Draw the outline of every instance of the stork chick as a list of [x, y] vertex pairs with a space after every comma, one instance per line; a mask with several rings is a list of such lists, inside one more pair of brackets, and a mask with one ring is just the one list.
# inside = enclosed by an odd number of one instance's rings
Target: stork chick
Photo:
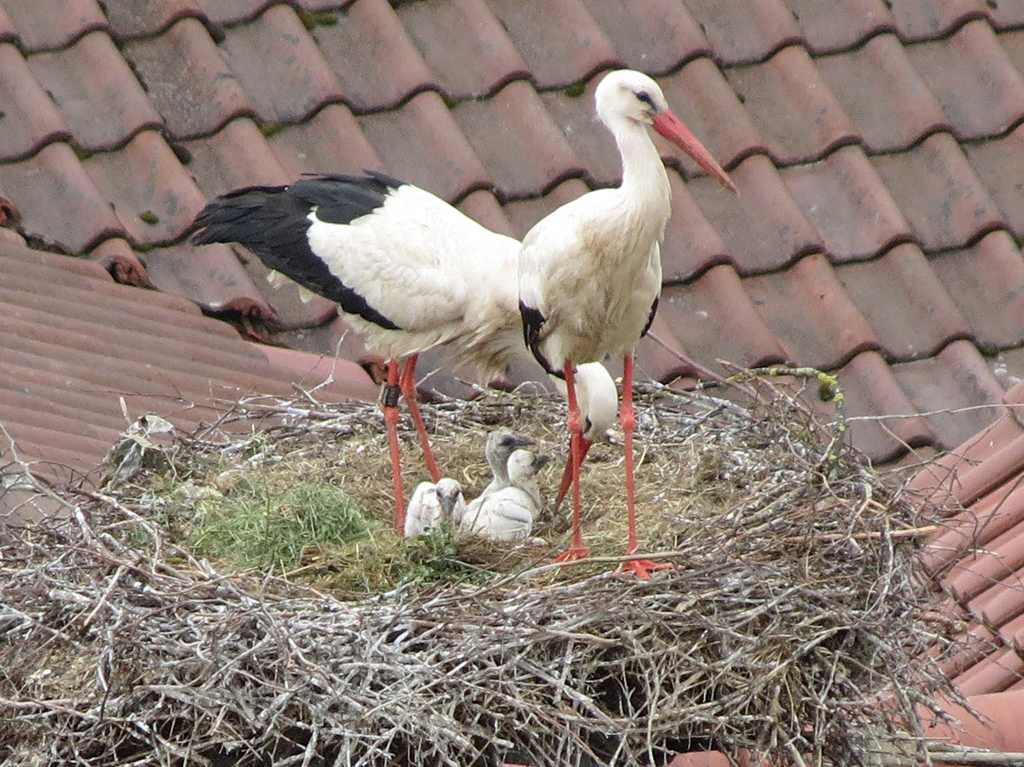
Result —
[[543, 510], [543, 501], [536, 480], [536, 474], [550, 461], [548, 456], [535, 454], [529, 450], [517, 449], [509, 457], [507, 465], [508, 485], [484, 497], [481, 503], [475, 506], [473, 511], [467, 511], [463, 518], [463, 526], [483, 536], [502, 541], [523, 540], [531, 535], [534, 518]]
[[461, 485], [454, 479], [442, 477], [437, 483], [425, 482], [419, 483], [409, 502], [404, 524], [404, 534], [406, 538], [422, 535], [430, 530], [445, 526], [454, 529], [462, 522], [467, 510]]

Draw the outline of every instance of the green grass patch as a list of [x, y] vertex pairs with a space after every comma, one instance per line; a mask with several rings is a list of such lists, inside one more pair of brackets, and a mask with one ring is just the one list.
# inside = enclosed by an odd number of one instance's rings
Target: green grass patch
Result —
[[197, 517], [195, 525], [187, 536], [187, 543], [201, 556], [229, 561], [238, 566], [284, 573], [300, 568], [307, 553], [325, 547], [347, 547], [370, 536], [378, 524], [365, 514], [359, 506], [340, 490], [327, 486], [298, 483], [276, 493], [258, 479], [243, 477], [227, 494], [198, 499], [195, 506]]

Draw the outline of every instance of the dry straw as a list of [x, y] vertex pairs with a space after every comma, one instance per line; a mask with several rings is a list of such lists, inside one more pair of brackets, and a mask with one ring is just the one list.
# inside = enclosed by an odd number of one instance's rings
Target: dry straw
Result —
[[[387, 518], [389, 481], [379, 416], [371, 406], [328, 407], [307, 399], [238, 402], [221, 422], [160, 449], [161, 462], [143, 461], [103, 490], [63, 489], [69, 517], [10, 533], [0, 549], [0, 750], [0, 762], [12, 765], [498, 765], [505, 761], [542, 765], [661, 765], [677, 751], [710, 747], [765, 755], [778, 764], [882, 764], [902, 753], [924, 757], [917, 710], [946, 686], [935, 664], [949, 650], [951, 626], [936, 617], [934, 588], [919, 566], [918, 545], [928, 521], [902, 491], [886, 484], [849, 450], [834, 450], [835, 425], [822, 425], [781, 386], [749, 380], [726, 399], [648, 386], [639, 406], [640, 500], [645, 546], [675, 566], [647, 581], [611, 574], [622, 542], [621, 466], [615, 444], [598, 450], [583, 472], [596, 563], [550, 568], [560, 525], [549, 525], [550, 546], [488, 555], [480, 542], [455, 541], [455, 556], [476, 561], [471, 575], [426, 582], [385, 573], [371, 595], [331, 581], [352, 552], [328, 547], [308, 555], [290, 576], [244, 571], [201, 559], [180, 541], [184, 515], [211, 492], [230, 494], [240, 475], [263, 471], [271, 488], [298, 480], [337, 484]], [[502, 424], [539, 439], [541, 449], [561, 450], [560, 400], [521, 392], [425, 407], [443, 470], [478, 488], [485, 482], [481, 451], [487, 429]], [[410, 554], [382, 523], [369, 546], [396, 562]], [[411, 483], [422, 469], [414, 450], [405, 451]], [[239, 437], [239, 426], [256, 424], [256, 433]]]

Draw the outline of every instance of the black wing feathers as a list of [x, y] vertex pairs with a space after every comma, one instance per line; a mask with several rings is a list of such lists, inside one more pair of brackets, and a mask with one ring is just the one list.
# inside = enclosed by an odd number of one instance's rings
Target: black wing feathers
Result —
[[660, 295], [656, 296], [652, 304], [648, 319], [641, 333], [641, 338], [646, 336], [651, 327], [656, 316], [660, 298]]
[[553, 370], [550, 363], [540, 350], [541, 330], [546, 320], [541, 311], [533, 307], [529, 307], [520, 300], [519, 307], [523, 328], [524, 344], [529, 348], [537, 361], [548, 374], [564, 378], [564, 371]]
[[356, 315], [385, 329], [398, 330], [398, 326], [366, 302], [365, 298], [343, 283], [311, 248], [307, 234], [310, 225], [309, 214], [316, 207], [316, 218], [331, 223], [348, 224], [382, 206], [388, 194], [403, 183], [383, 174], [368, 172], [366, 176], [329, 175], [305, 177], [290, 186], [250, 187], [230, 192], [211, 201], [197, 216], [194, 225], [201, 228], [191, 237], [194, 244], [237, 242], [255, 253], [268, 268], [278, 271], [313, 292], [339, 303], [344, 312]]

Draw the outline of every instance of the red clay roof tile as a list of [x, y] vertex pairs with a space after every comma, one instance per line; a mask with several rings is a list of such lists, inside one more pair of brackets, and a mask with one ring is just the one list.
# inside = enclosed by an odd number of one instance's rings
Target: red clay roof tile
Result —
[[[843, 390], [847, 417], [865, 417], [852, 423], [850, 430], [852, 445], [876, 462], [884, 462], [902, 454], [910, 447], [935, 443], [936, 437], [926, 418], [918, 416], [914, 405], [905, 395], [883, 357], [875, 352], [869, 351], [855, 355], [852, 360], [835, 373]], [[830, 416], [834, 415], [834, 404], [821, 403], [815, 398], [806, 398], [812, 406]]]
[[911, 3], [895, 2], [889, 7], [901, 38], [909, 42], [925, 39], [931, 39], [945, 35], [969, 19], [983, 17], [989, 8], [984, 0], [925, 0], [921, 2]]
[[1021, 26], [1024, 22], [1024, 2], [1020, 0], [997, 0], [999, 1], [986, 3], [986, 13], [993, 26], [998, 29], [1007, 29]]
[[[755, 152], [767, 152], [767, 144], [752, 123], [749, 116], [720, 70], [710, 58], [699, 58], [689, 63], [676, 73], [658, 80], [673, 109], [723, 166], [730, 168], [747, 156]], [[688, 158], [681, 158], [677, 149], [664, 155], [674, 167], [685, 167], [687, 178], [703, 172]]]
[[872, 161], [890, 193], [902, 210], [917, 240], [925, 251], [937, 251], [963, 246], [983, 232], [1004, 224], [1003, 217], [997, 206], [975, 174], [959, 146], [949, 134], [941, 133], [929, 137], [916, 147], [903, 153], [875, 156]]
[[340, 84], [294, 10], [288, 5], [274, 5], [248, 24], [228, 28], [219, 47], [227, 64], [263, 122], [272, 124], [301, 122], [326, 103], [342, 100], [344, 93]]
[[544, 122], [545, 127], [552, 121], [561, 132], [560, 144], [583, 164], [583, 168], [590, 183], [596, 186], [609, 186], [617, 184], [621, 177], [621, 162], [610, 134], [597, 119], [594, 112], [593, 94], [597, 83], [591, 80], [581, 94], [564, 90], [547, 91], [540, 94], [541, 103], [549, 116]]
[[492, 12], [506, 30], [528, 67], [538, 88], [548, 89], [568, 86], [590, 76], [601, 69], [618, 68], [622, 62], [611, 43], [581, 0], [488, 0]]
[[[910, 242], [891, 249], [880, 258], [871, 261], [842, 265], [835, 270], [840, 282], [873, 328], [888, 360], [909, 360], [934, 355], [952, 339], [969, 337], [970, 328], [919, 248]], [[967, 435], [948, 444], [959, 444]]]
[[1022, 379], [1021, 370], [1024, 363], [1024, 348], [1018, 347], [1000, 351], [988, 358], [993, 374], [1003, 387], [1008, 389], [1021, 383]]
[[689, 182], [688, 188], [706, 218], [717, 230], [726, 244], [731, 260], [743, 274], [758, 273], [781, 268], [803, 254], [824, 249], [821, 236], [803, 214], [789, 193], [776, 167], [764, 155], [753, 155], [729, 172], [740, 191], [739, 195], [731, 194], [716, 181], [704, 176]]
[[59, 51], [37, 54], [28, 58], [30, 68], [71, 129], [74, 142], [78, 148], [90, 151], [109, 149], [122, 145], [132, 136], [144, 129], [161, 127], [162, 122], [128, 65], [106, 32], [97, 31], [86, 34], [73, 45]]
[[789, 358], [799, 365], [808, 365], [821, 369], [831, 369], [842, 365], [858, 352], [881, 347], [880, 340], [830, 267], [824, 255], [814, 254], [801, 259], [788, 269], [747, 279], [743, 282], [754, 304], [765, 318], [768, 325], [783, 342]]
[[885, 0], [783, 0], [799, 23], [808, 49], [815, 53], [835, 52], [851, 48], [868, 37], [893, 28], [893, 22]]
[[466, 101], [452, 109], [454, 119], [493, 179], [497, 188], [505, 198], [514, 199], [539, 195], [555, 180], [581, 175], [584, 169], [559, 127], [550, 118], [532, 85], [525, 81], [515, 81], [504, 87], [491, 98], [484, 101]]
[[239, 297], [261, 301], [261, 294], [233, 249], [228, 245], [196, 246], [181, 244], [174, 247], [155, 249], [146, 255], [145, 262], [152, 281], [160, 289], [195, 302], [199, 305], [214, 311], [222, 310], [231, 301]]
[[[304, 173], [350, 173], [381, 167], [382, 163], [373, 147], [360, 130], [357, 121], [347, 107], [341, 104], [332, 104], [325, 107], [312, 117], [299, 125], [289, 126], [269, 137], [269, 145], [286, 172], [290, 182]], [[230, 149], [231, 142], [227, 142], [226, 148]]]
[[1011, 649], [1003, 649], [989, 655], [986, 659], [967, 669], [956, 677], [956, 687], [961, 694], [970, 695], [996, 692], [1007, 689], [1024, 677], [1024, 660]]
[[347, 103], [357, 113], [392, 108], [407, 100], [413, 94], [433, 86], [433, 76], [387, 0], [359, 0], [339, 15], [335, 25], [316, 27], [312, 33], [322, 55], [340, 83]]
[[[184, 18], [158, 37], [128, 42], [122, 46], [122, 50], [141, 80], [154, 105], [163, 118], [170, 136], [180, 139], [210, 134], [231, 119], [240, 115], [255, 116], [255, 110], [231, 72], [203, 24], [195, 18]], [[189, 62], [188, 68], [180, 66], [183, 61]]]
[[[957, 476], [958, 485], [955, 489], [956, 496], [963, 505], [969, 506], [983, 496], [991, 494], [991, 505], [998, 507], [1012, 488], [1002, 488], [1001, 486], [1024, 470], [1024, 439], [1016, 438], [1002, 444], [993, 452], [977, 465], [960, 471]], [[1018, 513], [1018, 509], [1010, 508], [1008, 514]], [[979, 513], [978, 518], [985, 518], [983, 513]]]
[[876, 256], [899, 241], [910, 238], [910, 229], [898, 206], [889, 194], [875, 170], [860, 147], [844, 147], [833, 152], [819, 162], [789, 167], [780, 171], [790, 193], [803, 212], [822, 236], [825, 248], [832, 262], [860, 260]]
[[[1024, 187], [1020, 183], [1020, 174], [1024, 164], [1024, 126], [1020, 126], [1003, 138], [996, 138], [980, 144], [963, 145], [964, 151], [976, 174], [991, 194], [999, 208], [1002, 218], [1019, 237], [1024, 234]], [[1024, 36], [1019, 40], [1024, 48]]]
[[135, 244], [148, 247], [160, 244], [168, 244], [182, 237], [206, 201], [163, 138], [157, 132], [145, 131], [133, 138], [118, 154], [97, 153], [84, 162], [87, 171], [104, 199], [110, 202], [123, 227]]
[[103, 6], [113, 36], [120, 40], [155, 36], [177, 21], [187, 16], [203, 17], [203, 12], [199, 0], [104, 0]]
[[417, 95], [397, 110], [359, 117], [358, 121], [362, 130], [383, 161], [388, 171], [406, 181], [423, 187], [449, 201], [459, 198], [472, 189], [493, 187], [494, 182], [466, 140], [438, 94], [432, 91]]
[[763, 63], [726, 70], [726, 77], [737, 94], [755, 127], [764, 138], [769, 152], [779, 165], [816, 159], [838, 146], [856, 140], [859, 136], [856, 126], [846, 114], [842, 106], [828, 88], [804, 48], [795, 45], [784, 48]]
[[511, 202], [503, 206], [503, 210], [513, 228], [512, 235], [519, 239], [523, 237], [535, 223], [558, 207], [590, 191], [586, 183], [579, 179], [570, 179], [562, 183], [558, 184], [547, 194], [541, 197], [529, 198]]
[[724, 64], [734, 64], [761, 61], [785, 45], [801, 42], [801, 31], [793, 15], [780, 0], [766, 0], [762, 2], [752, 3], [745, 0], [687, 0], [687, 6], [691, 15], [698, 24], [712, 46], [716, 60]]
[[70, 140], [71, 134], [70, 129], [41, 84], [36, 79], [15, 44], [0, 43], [0, 101], [3, 105], [4, 116], [0, 123], [0, 159], [7, 161], [24, 158], [39, 150], [42, 145], [55, 141]]
[[[956, 563], [944, 578], [948, 590], [964, 605], [1005, 579], [1014, 577], [1024, 566], [1024, 519], [985, 544], [983, 548], [965, 552], [965, 556]], [[986, 625], [997, 626], [1004, 621], [997, 622], [989, 620]], [[1017, 498], [1015, 505], [1019, 505], [1021, 499]]]
[[663, 283], [667, 284], [689, 280], [716, 264], [729, 262], [728, 250], [718, 232], [705, 218], [679, 175], [671, 169], [668, 174], [672, 189], [673, 211], [668, 223], [661, 251], [663, 276]]
[[[448, 97], [454, 99], [478, 98], [495, 91], [514, 79], [529, 78], [529, 69], [506, 32], [483, 0], [440, 0], [430, 3], [410, 3], [401, 5], [396, 12], [407, 33], [436, 78], [437, 83]], [[475, 66], [466, 66], [466, 61], [473, 61]], [[460, 30], [456, 36], [452, 30]]]
[[950, 250], [937, 254], [930, 259], [930, 267], [944, 284], [949, 294], [968, 321], [975, 344], [985, 351], [991, 352], [1024, 344], [1024, 325], [1006, 320], [1010, 317], [1024, 317], [1024, 260], [1018, 247], [1010, 235], [1004, 231], [996, 231], [985, 236], [972, 247]]
[[710, 46], [682, 0], [583, 0], [588, 10], [611, 41], [616, 51], [627, 67], [660, 74], [669, 71], [698, 56], [710, 53]]
[[297, 175], [286, 169], [251, 119], [244, 117], [232, 121], [211, 136], [182, 142], [181, 146], [188, 152], [189, 161], [186, 167], [198, 186], [209, 198], [240, 187], [255, 185], [282, 185], [293, 181]]
[[87, 174], [72, 149], [66, 143], [54, 143], [46, 146], [30, 158], [20, 162], [0, 164], [0, 184], [20, 211], [22, 227], [26, 233], [70, 253], [84, 252], [101, 240], [113, 236], [123, 236], [124, 232], [115, 214]]
[[[1008, 444], [1024, 435], [1024, 429], [1010, 413], [993, 421], [993, 422], [963, 443], [941, 457], [933, 464], [924, 468], [908, 485], [911, 490], [922, 493], [936, 506], [956, 514], [960, 514], [962, 502], [970, 503], [977, 500], [977, 495], [968, 498], [961, 482], [961, 476], [999, 452]], [[990, 488], [998, 485], [999, 477], [992, 485], [992, 477], [987, 477]], [[964, 537], [960, 532], [954, 535], [959, 541]], [[975, 482], [970, 489], [972, 493], [978, 489]], [[968, 527], [976, 523], [968, 519]], [[1019, 444], [1024, 447], [1024, 440]]]
[[[691, 284], [680, 286], [670, 286], [663, 290], [659, 310], [669, 312], [673, 306], [677, 314], [669, 314], [671, 326], [679, 345], [691, 356], [722, 371], [715, 361], [720, 360], [742, 367], [764, 365], [788, 361], [786, 351], [753, 304], [735, 270], [730, 265], [719, 265], [711, 268]], [[671, 322], [672, 316], [686, 319], [680, 322]]]
[[1001, 399], [1002, 389], [975, 346], [968, 341], [960, 340], [950, 344], [935, 356], [912, 362], [892, 365], [892, 370], [904, 391], [919, 411], [930, 414], [929, 421], [942, 444], [953, 445], [961, 443], [989, 424], [1003, 409], [997, 406]]
[[111, 238], [101, 243], [88, 254], [88, 258], [99, 265], [118, 283], [153, 289], [155, 288], [142, 261], [127, 241], [121, 238]]
[[21, 49], [29, 53], [46, 50], [53, 50], [67, 46], [88, 31], [107, 28], [107, 21], [99, 4], [94, 0], [36, 0], [35, 1], [7, 2], [5, 8], [17, 30]]
[[894, 35], [884, 34], [872, 38], [863, 45], [849, 52], [817, 58], [815, 63], [824, 81], [852, 120], [870, 152], [883, 152], [904, 149], [928, 133], [947, 126], [948, 122], [938, 102], [912, 64], [904, 48]]
[[17, 40], [17, 31], [13, 21], [4, 8], [0, 5], [0, 42], [11, 42]]
[[[640, 341], [635, 355], [638, 367], [643, 375], [663, 383], [667, 384], [683, 376], [694, 377], [694, 370], [685, 355], [685, 351], [679, 343], [672, 329], [678, 327], [679, 321], [687, 319], [680, 315], [678, 309], [669, 302], [662, 306], [659, 301], [659, 309], [647, 333]], [[621, 375], [621, 360], [609, 360], [615, 367], [614, 375]]]
[[465, 197], [457, 206], [461, 211], [492, 231], [511, 236], [515, 236], [515, 231], [505, 211], [490, 191], [477, 190]]
[[1000, 134], [1019, 121], [1024, 114], [1024, 80], [1000, 45], [996, 35], [986, 21], [978, 20], [967, 24], [949, 37], [906, 47], [911, 62], [938, 100], [955, 134], [962, 140]]
[[199, 0], [207, 18], [214, 24], [223, 25], [229, 25], [255, 18], [267, 8], [279, 1], [277, 0]]
[[1004, 628], [1024, 611], [1024, 579], [1019, 571], [1013, 571], [1004, 579], [991, 585], [968, 603], [967, 607], [980, 624], [995, 630], [998, 635], [1006, 640], [1012, 641], [1017, 631], [1016, 625], [1008, 637]]

